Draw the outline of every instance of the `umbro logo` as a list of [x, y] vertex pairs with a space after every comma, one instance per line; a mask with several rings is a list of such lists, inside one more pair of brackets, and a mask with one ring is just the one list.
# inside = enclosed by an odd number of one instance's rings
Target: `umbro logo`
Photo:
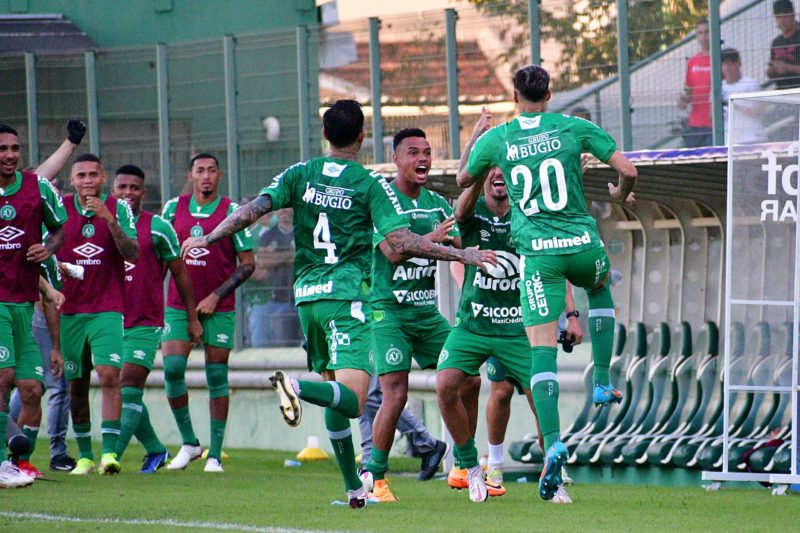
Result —
[[322, 171], [323, 175], [331, 177], [339, 177], [344, 170], [346, 169], [347, 165], [342, 165], [332, 162], [327, 162], [323, 164], [323, 169]]
[[0, 240], [7, 242], [14, 240], [25, 234], [25, 231], [20, 229], [13, 226], [6, 226], [0, 230]]
[[103, 252], [104, 249], [92, 243], [87, 242], [82, 245], [78, 247], [73, 249], [75, 253], [89, 259]]
[[484, 229], [480, 230], [480, 236], [481, 240], [489, 240], [491, 233], [488, 231]]
[[211, 254], [209, 250], [205, 248], [192, 248], [188, 253], [189, 256], [193, 259], [197, 259], [206, 255]]

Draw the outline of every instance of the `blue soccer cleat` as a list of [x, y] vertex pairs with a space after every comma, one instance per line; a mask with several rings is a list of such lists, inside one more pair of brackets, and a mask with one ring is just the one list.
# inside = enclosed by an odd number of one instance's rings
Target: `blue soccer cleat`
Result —
[[171, 457], [168, 451], [162, 451], [164, 452], [149, 453], [145, 455], [140, 473], [143, 474], [154, 474], [159, 469], [166, 465], [167, 461]]
[[566, 463], [569, 453], [565, 445], [558, 439], [547, 451], [545, 455], [543, 467], [539, 482], [539, 494], [542, 499], [547, 500], [552, 500], [562, 482], [561, 473], [562, 466]]
[[623, 396], [621, 391], [615, 389], [610, 385], [602, 385], [595, 383], [593, 390], [593, 401], [595, 406], [600, 406], [600, 407], [614, 403], [621, 403]]

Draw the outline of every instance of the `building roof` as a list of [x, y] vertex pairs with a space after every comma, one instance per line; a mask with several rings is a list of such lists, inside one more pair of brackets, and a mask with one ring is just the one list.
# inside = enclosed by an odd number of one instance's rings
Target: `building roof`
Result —
[[72, 52], [92, 49], [97, 47], [96, 43], [62, 14], [36, 14], [32, 15], [0, 15], [0, 53], [15, 52]]

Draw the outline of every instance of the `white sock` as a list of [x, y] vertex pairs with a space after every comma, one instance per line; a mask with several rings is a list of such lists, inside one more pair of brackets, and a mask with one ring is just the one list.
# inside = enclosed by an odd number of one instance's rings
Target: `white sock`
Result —
[[493, 444], [489, 443], [488, 446], [489, 450], [489, 454], [488, 461], [490, 465], [497, 466], [501, 466], [504, 464], [504, 460], [503, 456], [504, 452], [504, 443], [497, 444]]

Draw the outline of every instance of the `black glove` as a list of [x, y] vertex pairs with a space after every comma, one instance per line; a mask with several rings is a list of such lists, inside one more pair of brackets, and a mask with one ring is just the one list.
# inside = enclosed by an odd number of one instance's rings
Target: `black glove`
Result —
[[68, 121], [67, 125], [68, 139], [71, 143], [78, 145], [80, 144], [86, 132], [86, 125], [76, 118], [73, 118]]

